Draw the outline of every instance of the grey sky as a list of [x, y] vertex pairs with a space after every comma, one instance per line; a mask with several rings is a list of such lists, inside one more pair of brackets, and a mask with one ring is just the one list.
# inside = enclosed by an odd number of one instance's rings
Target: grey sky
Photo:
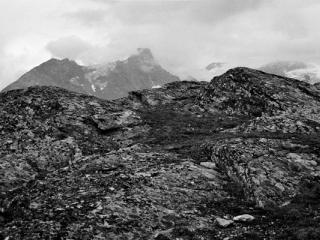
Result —
[[316, 0], [176, 0], [169, 1], [151, 0], [113, 0], [0, 0], [0, 89], [16, 79], [21, 74], [51, 57], [61, 58], [66, 57], [74, 59], [83, 64], [95, 64], [124, 58], [133, 53], [137, 47], [149, 47], [162, 65], [174, 73], [182, 77], [190, 75], [199, 78], [209, 80], [212, 76], [204, 69], [210, 62], [223, 62], [230, 66], [245, 66], [256, 67], [267, 62], [277, 60], [300, 60], [320, 64], [320, 30], [318, 25], [320, 8], [320, 1]]

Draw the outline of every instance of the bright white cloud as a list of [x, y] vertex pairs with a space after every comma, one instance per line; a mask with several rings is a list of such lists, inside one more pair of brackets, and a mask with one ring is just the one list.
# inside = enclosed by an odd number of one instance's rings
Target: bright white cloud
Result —
[[46, 47], [47, 49], [54, 57], [63, 58], [78, 59], [81, 55], [83, 53], [87, 51], [93, 47], [87, 42], [86, 42], [80, 38], [75, 36], [70, 36], [68, 37], [64, 37], [54, 41], [48, 43]]
[[226, 62], [228, 67], [240, 65], [256, 67], [266, 62], [276, 60], [297, 60], [313, 62], [320, 65], [320, 49], [318, 45], [320, 38], [318, 27], [320, 4], [318, 0], [188, 0], [160, 0], [154, 1], [138, 0], [11, 0], [9, 1], [0, 1], [0, 89], [14, 80], [22, 73], [51, 57], [66, 57], [73, 58], [84, 64], [91, 64], [110, 61], [125, 57], [132, 53], [139, 47], [149, 47], [162, 65], [171, 71], [183, 77], [190, 75], [200, 78], [211, 79], [210, 73], [204, 69], [210, 62]]

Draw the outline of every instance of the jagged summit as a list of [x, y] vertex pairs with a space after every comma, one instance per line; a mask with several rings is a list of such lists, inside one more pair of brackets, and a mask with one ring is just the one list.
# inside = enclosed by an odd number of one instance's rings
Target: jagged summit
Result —
[[140, 56], [147, 59], [154, 59], [153, 55], [150, 49], [148, 48], [139, 48], [137, 49], [139, 56]]
[[50, 63], [66, 63], [75, 62], [74, 60], [67, 58], [60, 59], [56, 58], [52, 58], [45, 62], [45, 63], [49, 64]]
[[171, 74], [165, 70], [157, 63], [149, 49], [143, 48], [139, 48], [138, 53], [131, 56], [127, 59], [123, 61], [118, 61], [108, 64], [92, 66], [80, 66], [75, 61], [67, 59], [51, 59], [39, 65], [25, 74], [15, 82], [6, 87], [3, 91], [7, 91], [13, 89], [25, 88], [31, 86], [56, 86], [70, 90], [94, 96], [105, 99], [114, 99], [126, 96], [130, 90], [149, 89], [155, 86], [160, 86], [166, 83], [179, 80], [179, 78]]
[[149, 71], [150, 71], [156, 68], [156, 67], [160, 67], [160, 66], [156, 61], [150, 49], [146, 48], [138, 48], [137, 51], [139, 53], [130, 56], [127, 60], [128, 62], [128, 64], [136, 65], [136, 67], [142, 69], [142, 71], [145, 67], [146, 69], [149, 68], [148, 72]]

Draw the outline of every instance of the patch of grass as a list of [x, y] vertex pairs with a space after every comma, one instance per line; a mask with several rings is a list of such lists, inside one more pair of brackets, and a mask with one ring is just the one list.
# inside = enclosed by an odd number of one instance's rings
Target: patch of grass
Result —
[[140, 113], [144, 122], [151, 127], [150, 135], [148, 137], [152, 144], [158, 145], [175, 144], [182, 144], [191, 141], [195, 144], [202, 141], [206, 138], [216, 134], [223, 130], [235, 127], [243, 123], [249, 119], [248, 117], [234, 116], [219, 114], [210, 114], [208, 113], [199, 115], [183, 111], [184, 110], [178, 111], [172, 108], [167, 106], [163, 107], [159, 107], [142, 111]]

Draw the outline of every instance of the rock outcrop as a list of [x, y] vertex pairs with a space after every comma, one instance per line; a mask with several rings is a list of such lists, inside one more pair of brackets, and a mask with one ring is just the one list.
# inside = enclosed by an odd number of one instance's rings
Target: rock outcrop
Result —
[[160, 88], [130, 92], [128, 97], [109, 101], [55, 87], [40, 86], [0, 93], [0, 238], [9, 239], [207, 239], [318, 239], [320, 235], [319, 201], [320, 197], [320, 92], [313, 85], [247, 68], [235, 68], [214, 79], [209, 83], [181, 81], [166, 84]]

